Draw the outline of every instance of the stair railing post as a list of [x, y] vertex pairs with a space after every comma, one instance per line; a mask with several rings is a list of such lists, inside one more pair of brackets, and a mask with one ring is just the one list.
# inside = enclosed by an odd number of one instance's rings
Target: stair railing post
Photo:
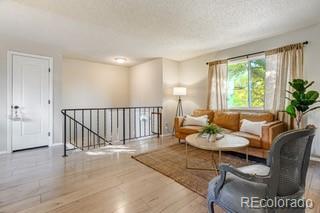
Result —
[[64, 152], [63, 157], [67, 157], [67, 152], [66, 154], [67, 150], [67, 146], [66, 144], [67, 140], [66, 137], [67, 139], [66, 126], [66, 111], [63, 111], [64, 118], [63, 119], [63, 130], [64, 128], [63, 132], [64, 148]]
[[123, 108], [123, 143], [125, 146], [125, 139], [126, 141], [125, 136], [125, 108]]
[[157, 127], [158, 127], [157, 136], [159, 139], [160, 135], [160, 127], [161, 119], [159, 109], [159, 107], [157, 107], [157, 124], [158, 122]]

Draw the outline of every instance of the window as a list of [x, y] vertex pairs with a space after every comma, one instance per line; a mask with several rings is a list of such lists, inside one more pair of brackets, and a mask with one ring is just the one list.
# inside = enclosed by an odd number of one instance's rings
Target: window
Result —
[[228, 95], [227, 100], [228, 104], [228, 108], [239, 108], [260, 109], [264, 108], [265, 84], [265, 70], [266, 64], [264, 55], [262, 56], [254, 57], [233, 61], [228, 61]]

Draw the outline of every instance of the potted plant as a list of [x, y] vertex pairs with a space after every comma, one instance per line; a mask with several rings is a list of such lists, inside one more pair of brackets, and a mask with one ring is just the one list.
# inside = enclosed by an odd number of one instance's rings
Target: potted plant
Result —
[[290, 103], [286, 108], [285, 112], [289, 114], [291, 118], [295, 119], [298, 128], [300, 128], [302, 119], [304, 115], [311, 111], [318, 109], [320, 106], [310, 107], [314, 104], [318, 102], [319, 94], [319, 92], [312, 90], [307, 91], [307, 90], [310, 86], [314, 84], [314, 81], [313, 81], [309, 83], [308, 81], [301, 79], [295, 79], [291, 82], [288, 83], [292, 87], [293, 91], [286, 91], [293, 96], [292, 97], [292, 98], [285, 97], [290, 101]]
[[200, 134], [201, 135], [207, 134], [208, 141], [210, 142], [214, 142], [216, 139], [217, 132], [218, 133], [222, 132], [221, 128], [214, 124], [209, 124], [205, 126], [204, 126]]

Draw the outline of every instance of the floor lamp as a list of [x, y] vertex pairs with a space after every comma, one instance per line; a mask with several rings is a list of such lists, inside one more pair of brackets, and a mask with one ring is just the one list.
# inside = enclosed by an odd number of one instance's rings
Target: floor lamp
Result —
[[[183, 112], [181, 96], [186, 96], [187, 92], [185, 87], [174, 87], [173, 90], [173, 94], [174, 96], [178, 96], [178, 102], [176, 110], [176, 117], [179, 116], [183, 116]], [[173, 127], [173, 135], [175, 131], [175, 127]]]

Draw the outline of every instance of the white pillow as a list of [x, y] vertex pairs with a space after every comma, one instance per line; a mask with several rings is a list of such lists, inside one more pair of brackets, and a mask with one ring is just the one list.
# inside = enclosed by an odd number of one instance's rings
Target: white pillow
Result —
[[195, 117], [187, 115], [186, 115], [183, 122], [183, 126], [204, 126], [208, 124], [208, 115], [198, 116], [200, 117]]
[[255, 122], [244, 119], [242, 121], [242, 126], [241, 124], [240, 130], [241, 132], [245, 132], [260, 136], [261, 138], [262, 134], [262, 127], [266, 122], [267, 121], [263, 121]]

